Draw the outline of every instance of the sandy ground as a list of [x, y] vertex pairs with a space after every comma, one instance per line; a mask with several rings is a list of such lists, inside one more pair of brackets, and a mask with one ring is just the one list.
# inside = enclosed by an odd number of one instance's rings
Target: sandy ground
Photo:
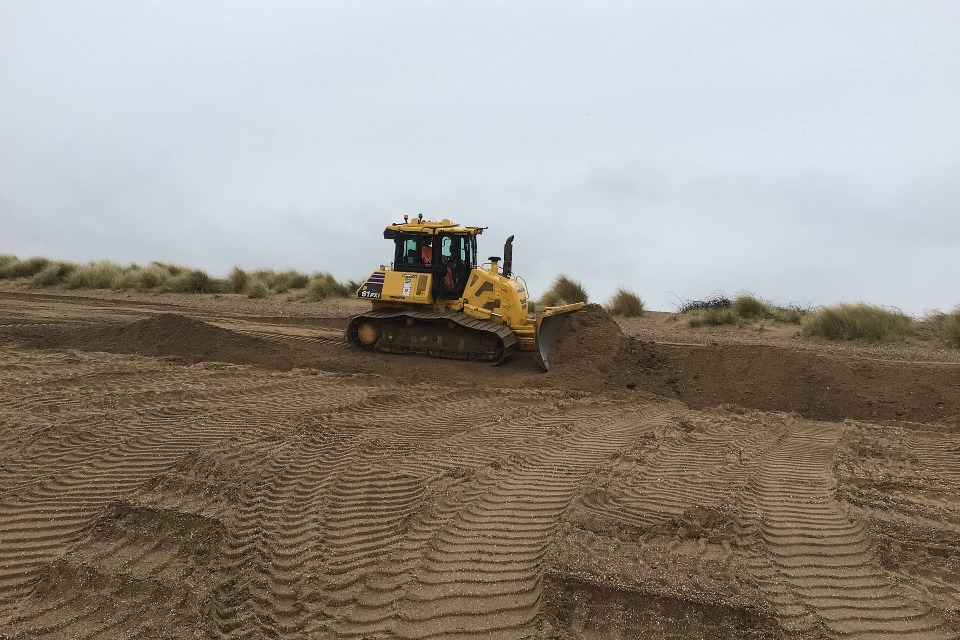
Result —
[[960, 632], [960, 354], [924, 342], [877, 347], [798, 340], [792, 327], [692, 329], [662, 313], [616, 323], [592, 307], [566, 325], [545, 375], [525, 353], [500, 366], [358, 352], [341, 341], [346, 316], [366, 307], [352, 301], [314, 303], [207, 296], [22, 291], [0, 290], [0, 637], [7, 638], [394, 638], [956, 638]]

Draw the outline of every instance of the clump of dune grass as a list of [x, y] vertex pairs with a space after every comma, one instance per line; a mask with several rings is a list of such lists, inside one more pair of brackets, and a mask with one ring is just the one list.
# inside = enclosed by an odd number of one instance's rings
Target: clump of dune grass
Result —
[[731, 303], [730, 310], [742, 318], [749, 321], [766, 320], [772, 320], [786, 323], [799, 324], [808, 311], [805, 307], [793, 304], [786, 306], [780, 306], [749, 293], [739, 294]]
[[285, 293], [293, 289], [305, 289], [311, 281], [311, 277], [309, 275], [292, 270], [281, 271], [265, 270], [258, 270], [253, 273], [253, 277], [263, 281], [272, 292], [279, 293]]
[[270, 293], [269, 288], [263, 280], [256, 278], [252, 278], [247, 284], [245, 289], [247, 298], [258, 299], [267, 297]]
[[172, 277], [178, 277], [189, 271], [189, 268], [179, 265], [157, 261], [150, 262], [150, 265], [166, 271]]
[[6, 254], [0, 262], [0, 278], [6, 279], [31, 278], [48, 267], [51, 263], [50, 259], [39, 257], [34, 257], [23, 259], [19, 259], [15, 256]]
[[321, 300], [333, 297], [348, 297], [353, 295], [359, 286], [357, 283], [350, 281], [343, 283], [335, 279], [331, 274], [321, 272], [314, 275], [306, 288], [306, 299], [313, 301]]
[[248, 287], [250, 285], [251, 277], [247, 272], [238, 266], [234, 266], [230, 272], [226, 279], [228, 291], [235, 293], [243, 293]]
[[34, 275], [30, 280], [30, 285], [35, 287], [54, 286], [64, 283], [66, 279], [72, 272], [76, 270], [77, 265], [71, 262], [61, 261], [57, 261], [51, 263], [46, 267]]
[[321, 272], [309, 275], [293, 270], [278, 271], [262, 269], [248, 273], [236, 267], [227, 279], [229, 289], [236, 292], [241, 291], [247, 293], [249, 297], [259, 298], [272, 294], [290, 293], [287, 300], [320, 300], [332, 297], [342, 297], [351, 296], [360, 285], [352, 281], [340, 282], [330, 274]]
[[264, 298], [270, 295], [289, 293], [287, 300], [320, 300], [333, 297], [345, 297], [353, 295], [360, 284], [353, 281], [339, 282], [331, 274], [320, 272], [310, 275], [290, 269], [282, 271], [267, 269], [260, 269], [249, 272], [235, 266], [226, 279], [219, 281], [222, 285], [222, 290], [235, 293], [244, 293], [251, 298]]
[[717, 293], [713, 297], [702, 300], [685, 300], [678, 310], [678, 314], [689, 314], [688, 323], [691, 327], [729, 325], [743, 326], [747, 324], [771, 320], [784, 323], [799, 324], [805, 315], [809, 313], [809, 308], [793, 304], [786, 306], [781, 306], [750, 293], [742, 293], [731, 300], [721, 293]]
[[606, 305], [606, 310], [610, 315], [628, 317], [635, 317], [642, 316], [645, 312], [645, 306], [642, 298], [633, 291], [623, 287], [619, 287]]
[[710, 326], [731, 325], [742, 326], [746, 321], [740, 316], [728, 308], [707, 308], [694, 311], [688, 320], [688, 326], [693, 327]]
[[170, 291], [184, 293], [216, 293], [226, 291], [226, 285], [225, 281], [213, 278], [204, 271], [195, 269], [185, 271], [174, 277], [167, 286]]
[[196, 283], [191, 283], [189, 277], [190, 271], [183, 267], [155, 261], [144, 267], [136, 264], [124, 266], [108, 261], [97, 261], [82, 265], [76, 265], [62, 281], [67, 287], [75, 289], [81, 288], [125, 290], [129, 289], [171, 291], [192, 291]]
[[543, 307], [550, 307], [588, 301], [588, 294], [586, 290], [580, 282], [573, 280], [565, 274], [560, 274], [555, 279], [550, 287], [543, 295], [540, 299], [538, 306]]
[[742, 318], [750, 320], [755, 319], [765, 319], [772, 316], [771, 305], [751, 294], [740, 294], [731, 303], [730, 310]]
[[122, 286], [124, 270], [120, 265], [107, 261], [97, 261], [83, 265], [79, 265], [65, 278], [64, 282], [68, 288], [76, 289], [80, 288], [97, 289], [105, 289], [118, 288]]
[[6, 278], [5, 272], [6, 273], [7, 266], [18, 260], [16, 256], [12, 254], [0, 254], [0, 278]]
[[133, 278], [133, 286], [140, 289], [147, 290], [159, 289], [164, 290], [168, 289], [174, 277], [166, 265], [154, 262], [147, 266], [140, 269], [132, 274]]
[[804, 335], [819, 336], [829, 339], [858, 340], [873, 342], [905, 339], [916, 334], [915, 320], [898, 310], [864, 303], [842, 304], [831, 307], [825, 307], [807, 316], [802, 323], [802, 331]]
[[796, 305], [790, 305], [786, 307], [774, 307], [774, 315], [772, 319], [785, 323], [801, 325], [804, 317], [811, 312], [810, 308]]
[[118, 290], [137, 289], [144, 289], [141, 283], [141, 274], [145, 268], [132, 264], [126, 267], [120, 267], [120, 272], [110, 284], [110, 288]]
[[923, 320], [921, 332], [924, 337], [931, 337], [942, 341], [949, 346], [960, 348], [960, 305], [949, 313], [944, 313], [937, 311], [928, 313]]

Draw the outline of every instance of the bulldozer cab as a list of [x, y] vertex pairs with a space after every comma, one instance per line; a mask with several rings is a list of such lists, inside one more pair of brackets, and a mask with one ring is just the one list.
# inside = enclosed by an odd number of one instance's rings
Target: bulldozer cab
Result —
[[476, 264], [476, 242], [474, 233], [451, 231], [431, 234], [420, 232], [400, 232], [388, 229], [384, 236], [395, 241], [394, 270], [414, 272], [428, 272], [433, 274], [434, 297], [448, 299], [460, 297], [464, 291], [469, 274]]

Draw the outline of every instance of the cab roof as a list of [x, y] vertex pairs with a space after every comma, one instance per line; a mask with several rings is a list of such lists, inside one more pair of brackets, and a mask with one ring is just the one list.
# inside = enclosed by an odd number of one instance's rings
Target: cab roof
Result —
[[483, 231], [483, 227], [462, 226], [447, 219], [436, 221], [414, 218], [413, 220], [388, 225], [385, 230], [385, 237], [391, 237], [395, 232], [434, 235], [441, 233], [463, 233], [473, 235], [480, 235]]

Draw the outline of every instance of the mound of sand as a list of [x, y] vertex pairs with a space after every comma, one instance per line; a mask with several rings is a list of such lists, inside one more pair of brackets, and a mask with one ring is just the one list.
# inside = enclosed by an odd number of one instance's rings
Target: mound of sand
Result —
[[563, 323], [558, 333], [557, 341], [549, 355], [550, 367], [562, 370], [597, 364], [610, 358], [611, 354], [616, 353], [625, 337], [619, 326], [599, 304], [590, 304], [581, 310], [570, 315]]
[[649, 343], [623, 334], [618, 324], [598, 305], [590, 305], [569, 316], [558, 332], [558, 338], [549, 356], [551, 368], [547, 375], [555, 386], [588, 391], [643, 391], [680, 399], [694, 409], [727, 404], [769, 411], [787, 411], [818, 420], [840, 420], [844, 418], [900, 419], [908, 415], [920, 420], [944, 420], [956, 415], [957, 393], [946, 381], [906, 370], [902, 363], [873, 362], [830, 358], [806, 351], [750, 344], [677, 345]]
[[292, 369], [292, 359], [284, 346], [259, 338], [241, 334], [180, 315], [164, 313], [127, 325], [116, 327], [100, 327], [82, 330], [75, 338], [73, 348], [118, 353], [131, 353], [154, 357], [170, 357], [186, 363], [213, 361], [249, 364], [284, 370]]
[[557, 341], [549, 355], [550, 375], [574, 387], [584, 389], [630, 389], [653, 386], [659, 391], [663, 384], [645, 379], [652, 370], [658, 368], [661, 363], [652, 345], [624, 335], [620, 327], [600, 305], [591, 304], [571, 315], [559, 329]]

